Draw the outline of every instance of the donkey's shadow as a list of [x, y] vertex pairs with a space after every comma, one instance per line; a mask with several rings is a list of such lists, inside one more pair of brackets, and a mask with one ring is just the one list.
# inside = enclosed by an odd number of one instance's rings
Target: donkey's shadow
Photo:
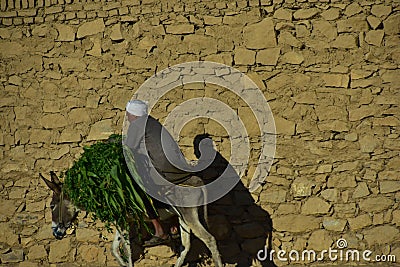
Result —
[[[258, 251], [266, 247], [271, 248], [272, 221], [268, 212], [257, 205], [248, 190], [239, 178], [237, 173], [233, 172], [238, 176], [234, 178], [239, 180], [235, 187], [224, 196], [218, 200], [208, 205], [209, 229], [210, 233], [217, 239], [218, 247], [224, 264], [236, 264], [236, 266], [251, 266], [256, 259]], [[201, 176], [206, 183], [211, 182], [220, 177], [227, 168], [234, 169], [229, 163], [218, 151], [214, 151], [215, 157], [213, 161], [209, 167], [202, 171]], [[211, 142], [202, 142], [200, 147], [200, 142], [207, 138], [211, 137], [207, 134], [203, 134], [195, 136], [194, 143], [194, 151], [197, 158], [206, 150], [214, 150]], [[192, 249], [188, 256], [187, 262], [196, 261], [200, 256], [208, 251], [204, 244], [198, 240], [194, 240]], [[265, 262], [259, 262], [258, 266], [276, 266], [271, 262]]]
[[[230, 168], [230, 173], [234, 172], [237, 177], [231, 178], [239, 181], [234, 188], [221, 198], [212, 203], [208, 204], [208, 227], [209, 231], [216, 239], [223, 263], [228, 264], [233, 264], [239, 267], [247, 267], [251, 266], [257, 258], [258, 251], [263, 250], [266, 246], [270, 251], [271, 245], [272, 221], [269, 214], [258, 205], [256, 203], [246, 187], [240, 180], [237, 174], [229, 163], [219, 152], [214, 150], [210, 136], [206, 134], [195, 136], [194, 143], [194, 153], [198, 159], [202, 153], [215, 154], [214, 160], [208, 167], [199, 173], [205, 184], [210, 183], [222, 175], [227, 168]], [[191, 248], [186, 258], [187, 266], [198, 266], [210, 252], [207, 248], [204, 243], [192, 235], [192, 243]], [[169, 245], [178, 253], [179, 247], [179, 238]], [[277, 266], [272, 262], [266, 261], [262, 261], [255, 266]], [[139, 251], [144, 252], [141, 248], [137, 247], [136, 256]]]

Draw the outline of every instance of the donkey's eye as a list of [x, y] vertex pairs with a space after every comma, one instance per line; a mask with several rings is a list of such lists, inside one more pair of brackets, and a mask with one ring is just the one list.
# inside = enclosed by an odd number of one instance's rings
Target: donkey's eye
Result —
[[50, 204], [50, 207], [53, 211], [55, 209], [55, 205], [54, 204]]

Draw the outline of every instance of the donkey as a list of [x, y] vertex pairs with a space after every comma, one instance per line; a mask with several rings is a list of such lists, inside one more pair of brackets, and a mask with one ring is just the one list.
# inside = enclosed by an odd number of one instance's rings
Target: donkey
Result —
[[[198, 211], [198, 207], [172, 207], [179, 219], [181, 238], [182, 244], [184, 248], [180, 254], [174, 267], [179, 267], [183, 265], [186, 256], [190, 248], [190, 234], [192, 233], [206, 244], [211, 253], [215, 266], [216, 267], [223, 267], [220, 254], [218, 250], [215, 238], [206, 230], [199, 220]], [[52, 227], [53, 235], [58, 239], [62, 239], [66, 234], [67, 230], [71, 227], [79, 212], [79, 207], [76, 207], [68, 197], [68, 196], [63, 193], [62, 184], [54, 172], [50, 172], [51, 181], [45, 178], [40, 173], [39, 175], [53, 192], [53, 196], [50, 205], [52, 212]], [[121, 266], [133, 267], [129, 239], [125, 239], [123, 234], [118, 231], [117, 230], [112, 245], [112, 253], [117, 259]], [[203, 181], [198, 177], [194, 176], [184, 185], [197, 186]], [[127, 253], [128, 263], [124, 261], [119, 253], [119, 248], [121, 243]], [[164, 214], [169, 213], [160, 210], [159, 214]], [[206, 216], [206, 211], [204, 215]]]

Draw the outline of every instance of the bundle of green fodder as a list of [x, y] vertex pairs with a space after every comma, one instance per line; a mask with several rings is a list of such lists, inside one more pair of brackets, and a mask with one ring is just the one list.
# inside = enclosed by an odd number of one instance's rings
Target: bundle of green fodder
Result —
[[[122, 139], [122, 135], [111, 135], [107, 141], [100, 141], [90, 146], [84, 147], [84, 151], [79, 160], [75, 161], [72, 167], [65, 172], [63, 189], [65, 193], [77, 207], [92, 213], [94, 219], [99, 219], [104, 222], [107, 229], [111, 232], [111, 225], [116, 226], [120, 230], [125, 230], [129, 229], [129, 222], [133, 222], [139, 227], [143, 226], [148, 229], [144, 221], [145, 213], [145, 208], [143, 203], [143, 199], [148, 197], [134, 181], [140, 181], [140, 177], [131, 177], [138, 176], [137, 172], [130, 173], [124, 157]], [[134, 165], [133, 158], [130, 158], [130, 170], [135, 170]]]

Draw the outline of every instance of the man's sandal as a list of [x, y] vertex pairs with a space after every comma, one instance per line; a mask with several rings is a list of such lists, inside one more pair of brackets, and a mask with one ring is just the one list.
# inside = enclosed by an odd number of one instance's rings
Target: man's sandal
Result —
[[156, 236], [153, 236], [151, 239], [144, 242], [143, 247], [151, 247], [168, 243], [169, 239], [169, 238], [164, 239], [160, 237]]

